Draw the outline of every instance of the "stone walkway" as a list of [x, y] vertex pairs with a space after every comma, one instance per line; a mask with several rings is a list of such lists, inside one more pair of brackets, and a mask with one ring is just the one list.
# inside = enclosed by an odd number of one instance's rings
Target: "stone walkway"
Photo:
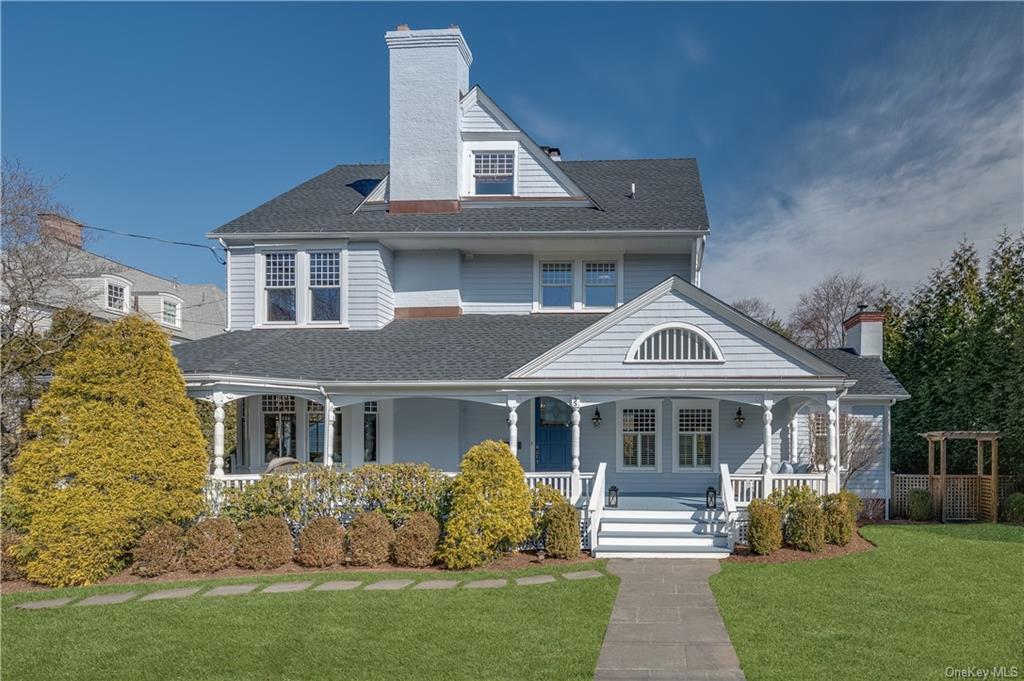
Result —
[[[510, 580], [502, 578], [467, 581], [458, 579], [440, 580], [393, 579], [367, 582], [351, 580], [325, 581], [314, 586], [314, 581], [273, 582], [256, 592], [260, 585], [254, 583], [213, 586], [204, 591], [204, 587], [174, 588], [145, 593], [138, 601], [178, 600], [198, 595], [202, 597], [227, 597], [253, 593], [268, 594], [294, 593], [310, 590], [317, 592], [351, 590], [362, 588], [363, 591], [396, 591], [410, 588], [418, 590], [446, 590], [460, 587], [464, 589], [487, 589], [502, 588], [509, 585]], [[135, 591], [121, 591], [94, 595], [74, 602], [73, 598], [59, 598], [27, 601], [19, 604], [15, 608], [26, 610], [39, 610], [61, 608], [68, 605], [77, 606], [89, 606], [112, 605], [135, 600], [139, 593]], [[553, 574], [517, 577], [512, 582], [514, 586], [529, 586], [553, 583], [561, 580]], [[572, 572], [559, 573], [560, 577], [571, 581], [605, 577], [605, 573], [595, 570], [584, 570]]]
[[612, 559], [608, 570], [622, 579], [598, 662], [595, 681], [658, 679], [717, 681], [744, 681], [745, 678], [708, 584], [708, 577], [720, 570], [719, 561], [704, 559]]

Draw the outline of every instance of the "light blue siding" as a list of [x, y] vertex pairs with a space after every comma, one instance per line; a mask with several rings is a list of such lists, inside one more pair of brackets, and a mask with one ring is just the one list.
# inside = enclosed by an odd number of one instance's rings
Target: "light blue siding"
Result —
[[623, 286], [624, 302], [628, 302], [674, 275], [678, 276], [686, 281], [690, 281], [690, 253], [678, 253], [676, 254], [628, 254], [624, 256], [623, 271]]
[[460, 253], [456, 250], [427, 250], [421, 251], [401, 250], [394, 253], [395, 291], [395, 303], [397, 307], [459, 306], [460, 302]]
[[532, 310], [533, 296], [533, 256], [528, 255], [477, 255], [471, 258], [463, 259], [461, 271], [462, 302], [464, 312], [468, 314], [515, 314], [528, 313]]
[[463, 450], [460, 439], [460, 402], [456, 400], [436, 398], [409, 398], [394, 400], [394, 449], [396, 462], [410, 462], [427, 463], [436, 468], [449, 471], [457, 470]]
[[502, 126], [487, 108], [482, 105], [478, 99], [462, 112], [461, 125], [462, 131], [471, 132], [498, 132], [504, 130]]
[[256, 259], [254, 248], [232, 248], [230, 252], [230, 265], [227, 276], [230, 295], [229, 326], [233, 329], [249, 329], [255, 324], [255, 284], [256, 278], [255, 263]]
[[551, 174], [542, 164], [541, 160], [537, 158], [525, 148], [520, 145], [518, 159], [518, 196], [530, 197], [569, 196], [570, 192], [557, 180]]
[[379, 328], [390, 322], [394, 317], [394, 294], [392, 285], [393, 257], [390, 250], [375, 243], [350, 243], [348, 258], [349, 278], [348, 304], [349, 308], [349, 325], [353, 328]]

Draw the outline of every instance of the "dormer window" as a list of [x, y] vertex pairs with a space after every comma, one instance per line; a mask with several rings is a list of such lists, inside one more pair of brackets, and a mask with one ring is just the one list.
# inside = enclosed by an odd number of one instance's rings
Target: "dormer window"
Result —
[[107, 282], [107, 290], [106, 294], [107, 302], [107, 308], [111, 310], [122, 312], [126, 311], [126, 296], [125, 287], [111, 282]]
[[181, 323], [180, 315], [181, 309], [181, 304], [177, 301], [165, 298], [162, 302], [162, 322], [166, 325], [180, 327]]
[[515, 153], [511, 151], [479, 152], [474, 152], [474, 194], [479, 195], [514, 195], [514, 179]]

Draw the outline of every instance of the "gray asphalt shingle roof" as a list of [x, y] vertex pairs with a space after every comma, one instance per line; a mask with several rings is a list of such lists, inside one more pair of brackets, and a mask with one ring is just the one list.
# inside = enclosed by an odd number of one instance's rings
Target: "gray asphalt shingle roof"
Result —
[[[388, 171], [388, 166], [381, 164], [338, 165], [218, 228], [215, 234], [286, 232], [409, 232], [413, 231], [448, 232], [607, 230], [707, 230], [709, 226], [704, 196], [696, 160], [691, 158], [673, 159], [574, 161], [563, 161], [558, 164], [599, 206], [511, 206], [468, 208], [453, 214], [394, 214], [381, 210], [364, 210], [352, 213]], [[629, 198], [630, 184], [636, 184], [636, 196]]]
[[396, 320], [378, 330], [322, 329], [264, 329], [233, 332], [173, 347], [183, 373], [205, 373], [315, 380], [348, 381], [463, 381], [500, 379], [599, 319], [603, 315], [585, 314], [545, 314], [541, 315], [465, 315], [457, 318]]
[[860, 356], [850, 348], [815, 348], [809, 350], [819, 357], [840, 369], [857, 383], [848, 390], [848, 395], [869, 395], [910, 396], [880, 358]]

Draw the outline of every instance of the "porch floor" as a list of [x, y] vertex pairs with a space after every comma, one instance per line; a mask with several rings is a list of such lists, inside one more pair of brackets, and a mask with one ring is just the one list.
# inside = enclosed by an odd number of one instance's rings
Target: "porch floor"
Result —
[[[618, 508], [626, 510], [654, 510], [677, 511], [705, 511], [705, 496], [701, 494], [686, 494], [631, 492], [632, 493], [620, 492]], [[583, 496], [578, 503], [581, 508], [585, 508], [589, 499]]]

